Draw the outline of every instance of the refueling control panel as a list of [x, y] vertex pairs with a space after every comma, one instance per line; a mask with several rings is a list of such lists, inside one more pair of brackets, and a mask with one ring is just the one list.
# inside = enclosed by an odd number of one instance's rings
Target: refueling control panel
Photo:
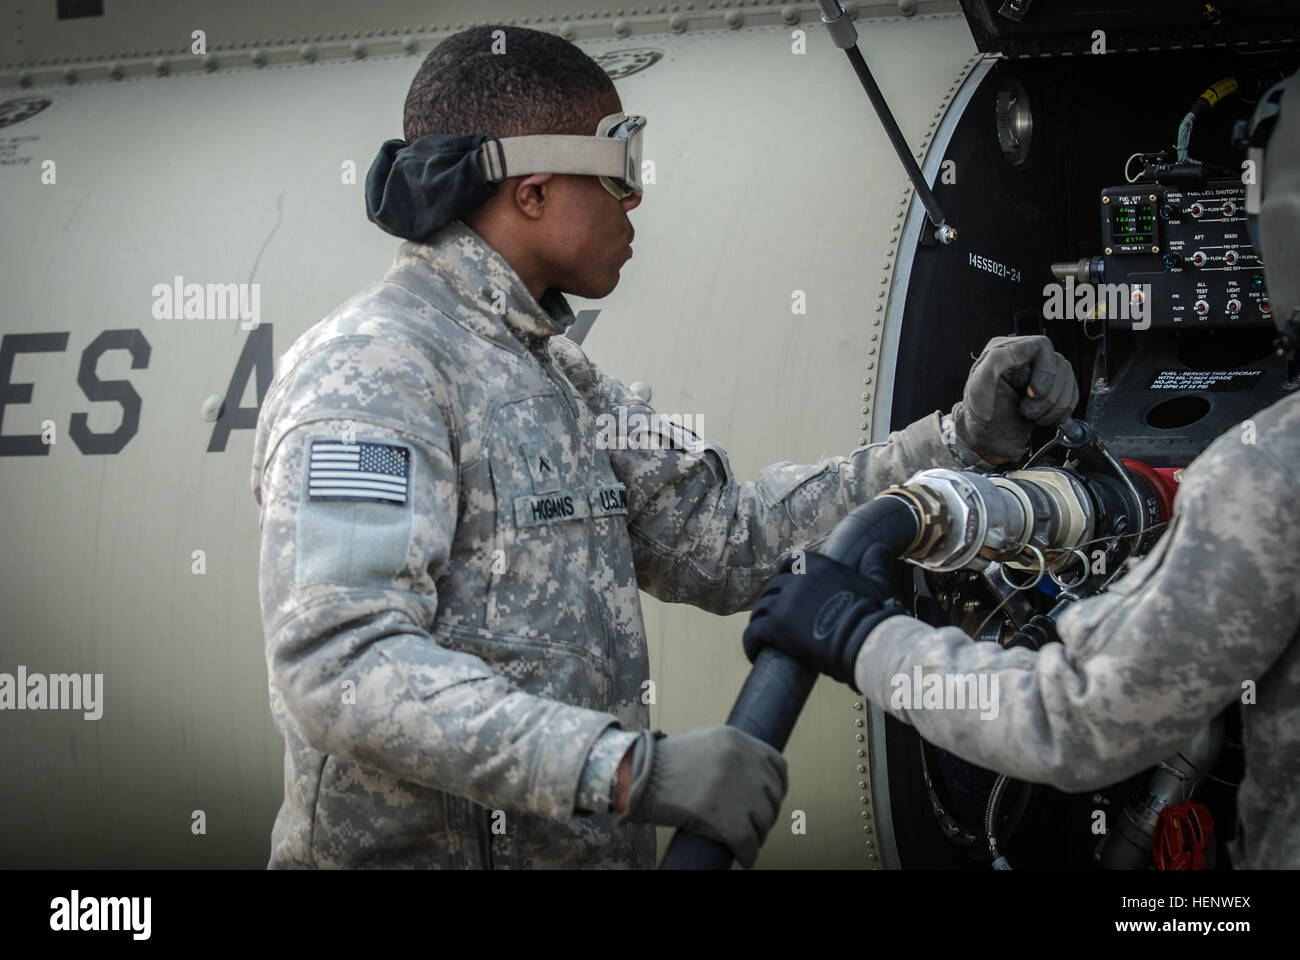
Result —
[[[1100, 201], [1103, 245], [1102, 279], [1109, 284], [1127, 284], [1135, 296], [1149, 296], [1151, 327], [1208, 328], [1271, 324], [1269, 300], [1261, 260], [1252, 242], [1245, 212], [1245, 186], [1238, 180], [1210, 181], [1203, 190], [1170, 189], [1154, 184], [1132, 184], [1102, 190]], [[1133, 329], [1128, 317], [1108, 316], [1108, 325]], [[1144, 294], [1139, 285], [1149, 285], [1149, 294]]]

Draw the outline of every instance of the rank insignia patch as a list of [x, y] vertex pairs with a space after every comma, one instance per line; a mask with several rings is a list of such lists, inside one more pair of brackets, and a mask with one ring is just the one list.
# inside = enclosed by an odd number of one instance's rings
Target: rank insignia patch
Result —
[[561, 485], [560, 470], [561, 464], [558, 446], [540, 441], [529, 441], [519, 445], [532, 480], [534, 493], [541, 494], [559, 492]]

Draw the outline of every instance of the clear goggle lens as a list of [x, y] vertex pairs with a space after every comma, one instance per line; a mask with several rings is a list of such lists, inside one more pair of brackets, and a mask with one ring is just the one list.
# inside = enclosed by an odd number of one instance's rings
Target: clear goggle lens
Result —
[[[642, 150], [642, 132], [647, 122], [645, 117], [633, 115], [625, 116], [616, 114], [602, 120], [597, 134], [625, 140], [625, 177], [600, 176], [600, 181], [611, 194], [620, 199], [634, 194], [638, 196], [642, 194], [642, 185], [640, 177]], [[606, 124], [611, 125], [605, 130]]]

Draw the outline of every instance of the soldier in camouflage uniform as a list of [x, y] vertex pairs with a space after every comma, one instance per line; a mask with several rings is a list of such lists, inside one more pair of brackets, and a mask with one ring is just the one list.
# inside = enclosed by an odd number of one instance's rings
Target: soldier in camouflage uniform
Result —
[[[301, 336], [283, 356], [259, 417], [251, 477], [262, 523], [260, 588], [273, 716], [286, 741], [285, 798], [272, 834], [272, 867], [651, 867], [656, 824], [685, 827], [726, 842], [750, 866], [785, 794], [785, 766], [779, 752], [731, 728], [717, 727], [664, 738], [651, 735], [643, 689], [649, 673], [639, 590], [725, 615], [748, 608], [785, 553], [818, 545], [849, 509], [925, 466], [972, 467], [988, 409], [929, 416], [875, 445], [810, 466], [776, 463], [752, 482], [738, 482], [721, 447], [664, 422], [621, 382], [604, 375], [564, 333], [574, 319], [559, 287], [588, 296], [613, 287], [629, 227], [626, 215], [639, 198], [612, 199], [594, 177], [541, 177], [505, 183], [492, 212], [468, 217], [489, 234], [539, 187], [555, 188], [542, 215], [566, 221], [563, 190], [593, 189], [598, 227], [621, 239], [585, 276], [532, 286], [535, 251], [519, 251], [519, 237], [500, 239], [520, 268], [460, 218], [399, 249], [392, 270]], [[487, 43], [487, 30], [507, 29], [514, 71], [524, 70], [532, 41], [589, 71], [599, 102], [578, 128], [620, 107], [608, 78], [576, 48], [554, 37], [516, 28], [484, 28], [447, 41]], [[1041, 337], [994, 349], [986, 375], [1049, 379], [1069, 367]], [[1011, 417], [1027, 436], [1034, 415], [1060, 419], [1078, 395], [1064, 388]], [[621, 420], [634, 426], [625, 444], [598, 443], [598, 416]], [[554, 73], [544, 60], [524, 88], [536, 95]], [[411, 95], [428, 85], [427, 67], [448, 52], [444, 43], [417, 76]], [[575, 99], [572, 69], [556, 97]]]
[[[849, 684], [886, 712], [915, 728], [925, 740], [974, 764], [1073, 793], [1114, 784], [1171, 756], [1226, 707], [1241, 703], [1247, 770], [1238, 795], [1239, 827], [1234, 865], [1252, 868], [1300, 867], [1300, 481], [1300, 395], [1292, 394], [1217, 439], [1186, 470], [1170, 525], [1155, 549], [1106, 593], [1071, 606], [1057, 622], [1061, 641], [1034, 651], [972, 640], [957, 627], [934, 628], [907, 615], [890, 614], [873, 577], [820, 557], [818, 577], [779, 573], [746, 631], [747, 651], [771, 645]], [[1294, 349], [1300, 338], [1300, 85], [1291, 80], [1266, 154], [1260, 236], [1274, 318], [1286, 348]], [[996, 714], [975, 703], [967, 709], [904, 708], [892, 703], [892, 678], [911, 675], [918, 666], [925, 675], [997, 675], [999, 692]], [[810, 625], [830, 597], [846, 589], [868, 603], [814, 641]]]

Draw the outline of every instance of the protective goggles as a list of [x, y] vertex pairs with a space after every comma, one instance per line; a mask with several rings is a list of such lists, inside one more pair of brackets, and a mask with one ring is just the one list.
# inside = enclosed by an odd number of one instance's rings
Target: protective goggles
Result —
[[597, 175], [605, 189], [618, 199], [642, 194], [641, 169], [642, 133], [647, 123], [646, 117], [618, 112], [600, 120], [595, 136], [541, 135], [487, 139], [480, 148], [479, 166], [487, 181], [498, 183], [509, 177], [543, 173]]

